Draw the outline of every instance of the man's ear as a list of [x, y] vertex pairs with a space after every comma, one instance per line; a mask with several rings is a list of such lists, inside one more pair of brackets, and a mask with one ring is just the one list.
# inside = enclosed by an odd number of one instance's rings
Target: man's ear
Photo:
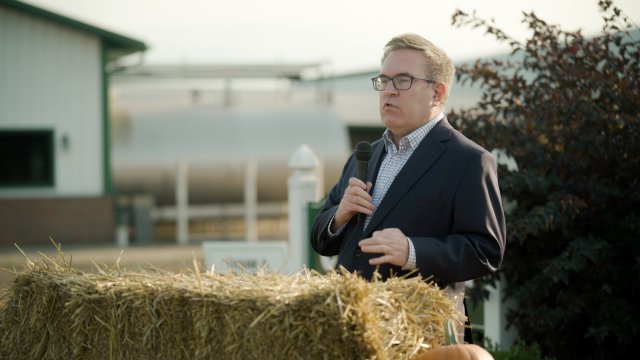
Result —
[[434, 87], [433, 100], [436, 105], [441, 105], [446, 93], [446, 84], [441, 82], [439, 82], [435, 84], [434, 83]]

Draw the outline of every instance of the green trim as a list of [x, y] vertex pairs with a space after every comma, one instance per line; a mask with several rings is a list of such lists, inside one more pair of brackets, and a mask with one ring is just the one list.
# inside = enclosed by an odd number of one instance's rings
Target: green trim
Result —
[[50, 158], [49, 158], [51, 166], [51, 187], [56, 189], [57, 185], [57, 172], [58, 170], [56, 162], [57, 144], [57, 135], [55, 129], [51, 129], [50, 134], [50, 147], [51, 149], [50, 154]]
[[325, 273], [320, 260], [320, 257], [310, 245], [310, 237], [311, 231], [315, 218], [322, 208], [324, 204], [324, 199], [317, 202], [311, 202], [307, 203], [307, 214], [308, 234], [308, 238], [303, 239], [309, 244], [307, 259], [307, 268], [315, 270], [321, 273]]
[[104, 44], [106, 44], [109, 50], [107, 59], [112, 60], [136, 52], [145, 51], [147, 48], [143, 42], [78, 21], [65, 16], [54, 13], [41, 8], [37, 7], [21, 2], [13, 0], [1, 0], [0, 5], [1, 6], [28, 14], [32, 16], [37, 17], [57, 23], [61, 25], [94, 35], [100, 38]]
[[110, 124], [109, 101], [108, 91], [109, 87], [109, 76], [107, 72], [107, 66], [108, 60], [107, 47], [103, 42], [101, 45], [101, 79], [102, 87], [101, 91], [102, 97], [102, 102], [103, 148], [103, 189], [104, 195], [110, 195], [112, 190], [111, 163]]
[[445, 339], [445, 345], [454, 345], [459, 344], [459, 342], [457, 338], [457, 330], [455, 325], [452, 319], [447, 319], [446, 322], [444, 331]]

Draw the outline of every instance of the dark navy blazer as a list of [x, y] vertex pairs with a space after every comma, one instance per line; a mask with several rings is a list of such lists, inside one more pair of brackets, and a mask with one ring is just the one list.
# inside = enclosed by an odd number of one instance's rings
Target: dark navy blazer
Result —
[[[425, 137], [400, 171], [376, 210], [366, 229], [362, 228], [363, 218], [355, 215], [340, 234], [332, 239], [326, 230], [348, 185], [349, 178], [356, 176], [356, 161], [354, 155], [350, 156], [337, 183], [330, 192], [312, 227], [311, 245], [319, 254], [327, 256], [339, 255], [339, 266], [361, 273], [363, 277], [370, 279], [375, 269], [367, 261], [379, 254], [363, 254], [358, 248], [357, 241], [371, 236], [374, 231], [389, 228], [398, 228], [413, 241], [416, 252], [418, 274], [425, 278], [431, 277], [442, 285], [452, 285], [476, 278], [497, 270], [502, 262], [506, 238], [505, 220], [498, 183], [496, 161], [489, 152], [465, 137], [451, 126], [445, 117]], [[375, 186], [375, 181], [385, 150], [383, 140], [372, 143], [372, 156], [369, 162], [368, 179]], [[392, 274], [403, 275], [400, 267], [384, 264], [378, 269], [384, 279]]]

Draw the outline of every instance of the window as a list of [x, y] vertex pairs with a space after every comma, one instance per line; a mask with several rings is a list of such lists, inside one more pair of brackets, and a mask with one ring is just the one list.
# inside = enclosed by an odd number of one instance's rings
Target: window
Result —
[[21, 187], [54, 186], [54, 141], [53, 130], [0, 130], [0, 187]]
[[362, 141], [366, 141], [371, 143], [381, 138], [381, 137], [385, 130], [385, 128], [381, 126], [349, 126], [348, 129], [351, 144], [351, 149], [355, 149], [356, 144]]

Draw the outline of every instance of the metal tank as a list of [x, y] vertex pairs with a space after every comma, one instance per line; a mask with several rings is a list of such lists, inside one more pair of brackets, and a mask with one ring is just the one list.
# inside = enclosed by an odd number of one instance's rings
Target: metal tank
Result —
[[325, 193], [338, 178], [350, 149], [346, 127], [337, 114], [325, 106], [312, 104], [304, 106], [293, 106], [267, 110], [228, 108], [211, 105], [190, 106], [181, 109], [136, 115], [125, 119], [115, 119], [112, 135], [112, 159], [114, 184], [117, 192], [122, 195], [133, 195], [144, 194], [153, 196], [155, 204], [175, 204], [176, 177], [179, 161], [188, 165], [188, 196], [190, 204], [238, 203], [244, 200], [244, 178], [248, 163], [253, 160], [257, 166], [257, 194], [259, 202], [287, 201], [288, 160], [293, 152], [302, 144], [308, 144], [323, 164]]

